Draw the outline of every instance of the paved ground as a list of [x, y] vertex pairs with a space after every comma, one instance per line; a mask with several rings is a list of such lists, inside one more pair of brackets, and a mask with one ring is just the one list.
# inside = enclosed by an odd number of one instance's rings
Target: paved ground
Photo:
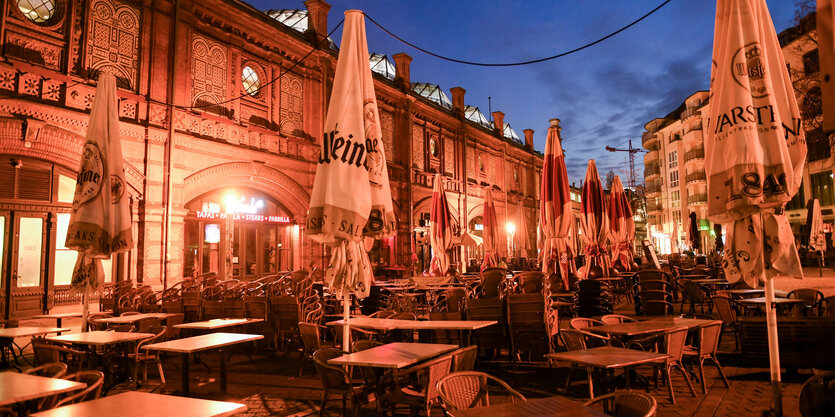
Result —
[[[223, 397], [218, 394], [217, 373], [217, 358], [213, 355], [203, 355], [203, 359], [210, 365], [212, 373], [199, 365], [191, 369], [193, 395], [206, 398], [245, 402], [249, 409], [243, 416], [304, 416], [318, 413], [322, 391], [312, 363], [305, 362], [303, 376], [298, 376], [301, 356], [299, 352], [280, 353], [276, 354], [263, 352], [250, 358], [240, 355], [231, 357], [229, 368], [229, 393]], [[699, 385], [694, 381], [697, 393], [695, 397], [690, 394], [681, 376], [677, 374], [673, 375], [677, 404], [673, 406], [664, 386], [654, 387], [651, 383], [648, 391], [657, 399], [659, 406], [658, 416], [759, 416], [770, 407], [771, 393], [767, 369], [739, 367], [739, 355], [729, 352], [734, 348], [732, 337], [723, 341], [720, 359], [731, 383], [730, 388], [725, 388], [714, 367], [707, 367], [707, 394], [702, 394]], [[500, 377], [529, 398], [564, 395], [583, 403], [587, 398], [587, 386], [582, 372], [575, 372], [572, 386], [568, 393], [564, 393], [566, 368], [553, 368], [543, 364], [513, 366], [505, 363], [480, 362], [476, 368]], [[153, 366], [150, 370], [149, 380], [141, 386], [140, 390], [175, 394], [181, 384], [178, 357], [167, 357], [164, 361], [167, 384], [161, 384]], [[776, 287], [784, 291], [807, 286], [822, 289], [826, 295], [835, 295], [835, 270], [826, 269], [824, 278], [817, 278], [817, 270], [808, 270], [806, 280], [801, 281], [788, 278], [777, 279]], [[791, 376], [784, 373], [783, 402], [786, 416], [799, 416], [797, 400], [801, 385], [811, 374], [810, 370], [801, 370]], [[339, 400], [328, 403], [327, 415], [340, 415]], [[54, 320], [27, 320], [21, 325], [54, 325]], [[80, 327], [80, 319], [68, 319], [63, 323], [77, 331]], [[375, 413], [373, 404], [363, 409], [361, 415], [372, 417]], [[134, 388], [131, 383], [115, 386], [112, 393]], [[632, 305], [618, 306], [618, 312], [629, 313]], [[639, 372], [652, 381], [652, 371], [648, 369]], [[60, 311], [67, 311], [78, 307], [64, 307]], [[439, 408], [432, 415], [442, 415]]]

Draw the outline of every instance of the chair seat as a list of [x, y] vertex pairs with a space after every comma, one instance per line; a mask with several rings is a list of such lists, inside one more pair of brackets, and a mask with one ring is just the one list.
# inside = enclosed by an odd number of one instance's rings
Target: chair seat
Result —
[[699, 356], [699, 354], [698, 347], [688, 345], [684, 347], [683, 351], [683, 355], [686, 356]]

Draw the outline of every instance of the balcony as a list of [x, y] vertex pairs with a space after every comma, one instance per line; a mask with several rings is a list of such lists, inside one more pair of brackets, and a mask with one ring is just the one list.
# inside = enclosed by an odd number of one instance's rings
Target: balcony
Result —
[[658, 160], [660, 156], [660, 152], [656, 149], [652, 150], [650, 150], [644, 157], [644, 162], [646, 163]]
[[701, 182], [705, 182], [706, 180], [706, 173], [703, 171], [696, 171], [685, 176], [685, 183], [688, 184], [696, 183]]
[[681, 120], [685, 120], [693, 116], [698, 115], [700, 114], [699, 110], [694, 107], [691, 107], [691, 108], [684, 109], [686, 110], [681, 114]]
[[652, 133], [653, 132], [643, 132], [642, 135], [642, 146], [647, 149], [650, 149], [647, 147], [658, 141], [658, 137], [657, 135]]
[[708, 194], [705, 193], [701, 194], [689, 195], [687, 199], [688, 205], [694, 205], [703, 204], [707, 202], [707, 195]]
[[663, 208], [661, 204], [659, 203], [648, 203], [647, 206], [647, 213], [660, 212]]
[[692, 161], [704, 160], [705, 152], [703, 147], [698, 147], [700, 148], [695, 148], [685, 153], [684, 158], [684, 163], [688, 163]]
[[646, 165], [645, 168], [644, 172], [644, 176], [647, 180], [660, 175], [660, 166], [657, 164], [652, 164], [650, 165]]
[[660, 184], [654, 184], [646, 187], [647, 195], [658, 194], [662, 191], [661, 190]]

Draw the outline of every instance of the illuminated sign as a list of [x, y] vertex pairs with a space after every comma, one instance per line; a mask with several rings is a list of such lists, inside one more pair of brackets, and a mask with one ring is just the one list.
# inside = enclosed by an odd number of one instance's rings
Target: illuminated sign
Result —
[[221, 236], [219, 224], [210, 223], [205, 225], [205, 233], [204, 231], [205, 236], [204, 240], [208, 243], [219, 243]]
[[[271, 223], [291, 223], [290, 217], [286, 216], [267, 215], [255, 214], [245, 214], [235, 213], [233, 216], [233, 220], [238, 221], [249, 221]], [[226, 219], [226, 213], [217, 213], [201, 211], [196, 211], [195, 216], [199, 219], [222, 220]]]
[[474, 225], [474, 230], [477, 231], [483, 231], [484, 227], [483, 224], [479, 223], [478, 223]]

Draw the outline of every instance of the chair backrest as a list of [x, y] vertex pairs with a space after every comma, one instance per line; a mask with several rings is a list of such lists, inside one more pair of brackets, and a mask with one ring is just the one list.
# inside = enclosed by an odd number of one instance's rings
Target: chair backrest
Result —
[[376, 341], [364, 339], [354, 341], [351, 345], [352, 351], [357, 352], [369, 349], [375, 347], [384, 345], [383, 343]]
[[686, 340], [687, 332], [688, 331], [687, 327], [681, 327], [667, 331], [664, 335], [664, 353], [670, 356], [670, 361], [677, 362], [681, 361]]
[[578, 318], [574, 318], [570, 320], [569, 324], [571, 328], [576, 330], [583, 329], [589, 327], [606, 324], [604, 322], [596, 319], [579, 317]]
[[77, 372], [73, 374], [65, 376], [63, 379], [79, 382], [87, 383], [87, 388], [82, 390], [62, 399], [56, 403], [55, 408], [70, 404], [74, 404], [99, 398], [104, 380], [104, 375], [101, 371], [89, 370]]
[[60, 378], [66, 374], [68, 368], [67, 364], [60, 362], [50, 362], [31, 369], [24, 371], [25, 374], [34, 375], [51, 378]]
[[586, 350], [585, 338], [584, 334], [580, 331], [575, 329], [560, 329], [559, 335], [562, 341], [565, 348], [569, 351], [582, 350]]
[[488, 268], [480, 274], [481, 289], [484, 298], [498, 297], [500, 294], [502, 289], [501, 287], [506, 278], [507, 270], [500, 268]]
[[324, 388], [327, 390], [345, 391], [351, 389], [351, 378], [341, 367], [330, 365], [326, 362], [331, 359], [344, 355], [341, 350], [333, 348], [323, 348], [314, 352], [313, 359]]
[[373, 318], [389, 318], [397, 314], [395, 311], [391, 310], [380, 310], [373, 313], [368, 317]]
[[708, 297], [707, 293], [700, 284], [689, 280], [680, 280], [683, 285], [682, 290], [682, 295], [686, 298], [693, 301], [698, 302], [702, 302], [706, 301]]
[[303, 343], [305, 347], [308, 351], [315, 351], [321, 348], [321, 337], [319, 325], [314, 323], [298, 322], [298, 326]]
[[154, 352], [149, 352], [143, 349], [142, 350], [142, 346], [162, 341], [167, 334], [167, 326], [159, 325], [155, 325], [157, 326], [146, 328], [143, 332], [149, 333], [153, 333], [155, 336], [143, 339], [135, 345], [135, 354], [138, 359], [142, 353], [147, 353], [151, 354]]
[[546, 277], [545, 273], [538, 271], [529, 271], [520, 273], [513, 277], [517, 284], [517, 293], [541, 293], [543, 286], [543, 281]]
[[416, 320], [417, 318], [415, 314], [411, 312], [400, 312], [402, 313], [398, 313], [391, 317], [390, 318], [398, 320]]
[[119, 315], [122, 317], [126, 316], [139, 315], [143, 313], [136, 311], [125, 311], [127, 312], [123, 312]]
[[[674, 308], [671, 301], [666, 298], [664, 299], [655, 299], [641, 300], [642, 306], [642, 311], [643, 315], [652, 316], [669, 316], [673, 314]], [[668, 299], [672, 299], [671, 294]]]
[[112, 315], [105, 313], [95, 313], [88, 316], [88, 325], [91, 330], [107, 330], [107, 323], [100, 322], [101, 319], [114, 317]]
[[648, 290], [672, 292], [673, 288], [670, 282], [661, 280], [645, 280], [639, 282], [635, 284], [636, 288], [639, 293]]
[[788, 293], [787, 298], [801, 300], [803, 300], [806, 306], [813, 306], [824, 298], [822, 292], [816, 289], [808, 288], [804, 288], [800, 289], [796, 289]]
[[601, 321], [605, 324], [619, 324], [627, 322], [637, 322], [634, 318], [624, 315], [616, 314], [608, 314], [610, 315], [605, 315], [601, 317]]
[[245, 316], [247, 318], [256, 318], [267, 319], [267, 310], [268, 298], [265, 296], [248, 296], [243, 299], [244, 304]]
[[462, 288], [454, 288], [450, 289], [444, 290], [443, 294], [446, 300], [447, 312], [460, 312], [460, 303], [463, 298], [466, 297], [466, 289]]
[[711, 355], [716, 355], [718, 348], [719, 341], [722, 328], [722, 323], [718, 321], [711, 324], [699, 327], [699, 352], [700, 356]]
[[182, 312], [168, 317], [166, 320], [167, 333], [166, 334], [165, 339], [175, 339], [179, 337], [180, 331], [176, 326], [183, 323], [185, 316]]
[[729, 297], [717, 295], [712, 297], [711, 297], [715, 309], [723, 323], [727, 325], [732, 325], [738, 322], [736, 311], [733, 307], [733, 300]]
[[424, 375], [419, 377], [425, 384], [421, 393], [424, 400], [427, 404], [438, 397], [437, 385], [441, 378], [442, 378], [450, 373], [452, 361], [452, 355], [448, 354], [429, 361], [423, 364], [417, 366], [416, 373]]
[[822, 300], [822, 304], [824, 308], [824, 315], [831, 317], [835, 317], [835, 296], [826, 297]]
[[227, 299], [222, 301], [222, 305], [223, 313], [224, 318], [242, 318], [246, 317], [245, 304], [243, 299]]
[[134, 325], [137, 332], [144, 333], [149, 333], [151, 332], [146, 330], [161, 325], [161, 320], [156, 317], [148, 317], [136, 321]]
[[110, 327], [109, 329], [116, 332], [134, 332], [136, 331], [136, 327], [132, 324], [122, 324], [120, 325], [115, 325]]
[[593, 408], [597, 405], [604, 404], [603, 411], [608, 411], [611, 415], [621, 417], [652, 417], [656, 415], [657, 405], [655, 398], [648, 394], [637, 391], [616, 391], [616, 392], [595, 398], [594, 400], [586, 402], [584, 406]]
[[524, 396], [511, 388], [508, 384], [501, 380], [483, 372], [473, 371], [462, 371], [449, 374], [437, 381], [437, 390], [446, 411], [464, 410], [477, 407], [490, 406], [488, 382], [492, 381], [503, 387], [510, 395], [513, 402], [527, 400]]
[[835, 415], [835, 371], [819, 371], [805, 382], [801, 388], [798, 401], [799, 403], [799, 410], [802, 417], [829, 417]]
[[468, 371], [472, 371], [474, 367], [477, 356], [477, 346], [473, 345], [455, 350], [451, 353], [452, 359], [452, 372]]

